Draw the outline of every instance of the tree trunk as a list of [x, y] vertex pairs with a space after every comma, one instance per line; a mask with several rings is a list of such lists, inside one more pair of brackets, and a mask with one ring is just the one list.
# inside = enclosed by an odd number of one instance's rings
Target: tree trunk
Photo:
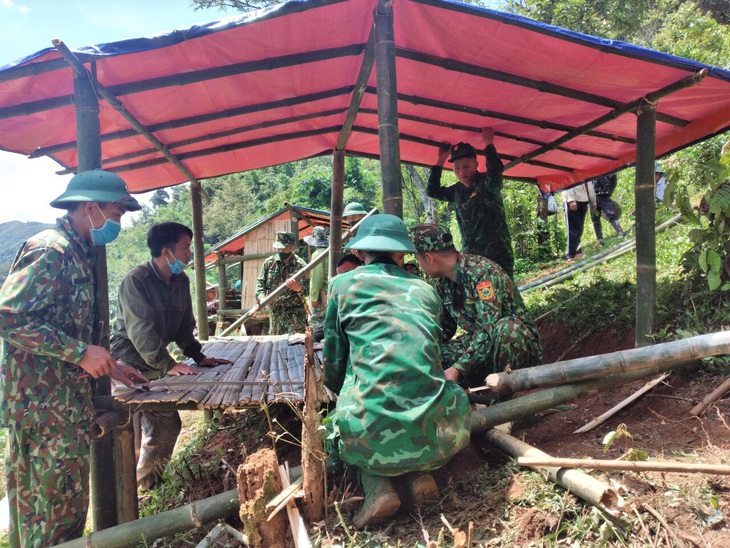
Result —
[[437, 223], [438, 221], [436, 201], [428, 196], [426, 190], [426, 186], [420, 174], [414, 165], [410, 164], [405, 164], [406, 170], [414, 184], [420, 194], [426, 216], [426, 222], [431, 223]]
[[537, 206], [537, 214], [538, 220], [537, 233], [537, 237], [539, 249], [543, 249], [545, 244], [549, 241], [550, 237], [548, 226], [548, 199], [538, 190], [536, 202]]

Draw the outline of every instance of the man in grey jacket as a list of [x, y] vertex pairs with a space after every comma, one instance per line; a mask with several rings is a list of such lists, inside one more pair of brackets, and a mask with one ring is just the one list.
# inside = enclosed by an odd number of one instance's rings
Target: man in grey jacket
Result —
[[571, 188], [564, 192], [564, 206], [566, 217], [567, 233], [567, 247], [566, 258], [571, 261], [583, 255], [579, 252], [586, 214], [590, 208], [591, 213], [595, 212], [596, 208], [596, 198], [592, 181], [588, 181]]
[[[183, 271], [190, 260], [192, 231], [180, 223], [166, 222], [153, 225], [148, 232], [146, 241], [153, 257], [148, 263], [135, 267], [122, 280], [118, 293], [118, 304], [111, 336], [111, 351], [115, 358], [135, 367], [150, 380], [169, 375], [192, 375], [197, 373], [196, 369], [172, 357], [166, 347], [174, 341], [185, 356], [193, 359], [197, 365], [211, 367], [231, 361], [204, 356], [202, 346], [193, 333], [195, 327], [189, 279]], [[171, 456], [181, 427], [180, 417], [178, 411], [141, 411], [134, 414], [135, 445], [138, 452], [137, 477], [138, 485], [143, 491], [154, 486]]]

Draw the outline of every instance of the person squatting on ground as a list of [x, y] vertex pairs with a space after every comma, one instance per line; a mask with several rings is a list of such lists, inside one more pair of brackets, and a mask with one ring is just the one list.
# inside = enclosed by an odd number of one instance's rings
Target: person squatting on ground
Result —
[[566, 259], [571, 260], [581, 257], [580, 248], [580, 243], [583, 232], [586, 214], [590, 208], [591, 214], [596, 210], [596, 198], [593, 185], [591, 181], [586, 181], [564, 192], [564, 209], [566, 218], [567, 234], [567, 244]]
[[270, 321], [269, 334], [274, 335], [294, 333], [304, 333], [307, 326], [307, 313], [304, 300], [309, 290], [309, 275], [305, 274], [298, 281], [290, 279], [297, 271], [306, 266], [305, 261], [293, 253], [296, 242], [296, 234], [289, 232], [278, 232], [273, 247], [278, 253], [266, 259], [261, 268], [257, 281], [256, 297], [257, 303], [261, 303], [265, 297], [284, 283], [287, 288], [274, 302], [269, 304], [269, 317]]
[[52, 207], [67, 210], [54, 227], [43, 231], [27, 240], [18, 252], [0, 292], [0, 335], [2, 342], [0, 410], [4, 426], [8, 428], [7, 451], [5, 466], [9, 512], [8, 541], [12, 548], [51, 546], [83, 536], [89, 503], [90, 421], [93, 417], [92, 380], [107, 374], [130, 387], [147, 381], [132, 368], [116, 362], [107, 349], [98, 345], [102, 338], [95, 296], [95, 246], [103, 246], [114, 240], [121, 230], [120, 219], [126, 211], [139, 211], [140, 205], [128, 192], [124, 181], [115, 174], [99, 170], [80, 172], [71, 179], [65, 192], [51, 203]]
[[608, 221], [616, 231], [618, 237], [623, 238], [625, 234], [619, 222], [621, 211], [617, 203], [612, 200], [611, 197], [617, 185], [617, 176], [614, 172], [614, 174], [602, 176], [592, 180], [596, 202], [596, 209], [591, 215], [591, 219], [597, 240], [603, 244], [603, 234], [601, 216], [605, 216]]
[[[323, 338], [323, 327], [326, 308], [327, 291], [329, 274], [329, 259], [326, 257], [322, 262], [315, 266], [310, 272], [309, 304], [311, 313], [309, 319], [309, 324], [312, 329], [314, 341], [319, 343]], [[328, 253], [329, 242], [326, 228], [321, 226], [317, 226], [312, 229], [312, 234], [303, 239], [309, 245], [318, 249], [313, 253], [311, 261], [314, 261], [322, 255]]]
[[[487, 173], [479, 172], [476, 151], [472, 145], [462, 142], [452, 146], [446, 145], [439, 148], [436, 165], [432, 167], [427, 188], [428, 196], [435, 199], [450, 202], [455, 212], [462, 239], [462, 248], [464, 253], [484, 256], [499, 264], [509, 276], [513, 276], [514, 258], [502, 195], [502, 179], [503, 165], [493, 144], [494, 134], [492, 128], [483, 128], [482, 133], [487, 165]], [[453, 170], [459, 182], [449, 187], [441, 187], [441, 178], [443, 167], [447, 157], [453, 164]]]
[[[328, 450], [348, 465], [356, 468], [365, 494], [363, 506], [353, 519], [356, 528], [381, 522], [396, 513], [401, 506], [420, 506], [438, 499], [438, 489], [430, 472], [441, 467], [470, 441], [466, 422], [469, 406], [465, 392], [454, 383], [446, 380], [440, 363], [441, 327], [441, 300], [428, 284], [401, 269], [404, 253], [415, 251], [402, 220], [392, 215], [374, 215], [363, 221], [356, 236], [345, 248], [362, 250], [367, 264], [331, 279], [325, 323], [324, 356], [324, 385], [338, 395], [328, 434]], [[403, 501], [395, 490], [394, 481], [402, 485]]]
[[[164, 222], [152, 226], [147, 232], [147, 242], [152, 258], [148, 263], [136, 267], [126, 274], [119, 287], [116, 313], [111, 335], [111, 351], [115, 358], [136, 368], [148, 379], [153, 380], [169, 375], [173, 376], [198, 374], [196, 369], [173, 358], [166, 347], [173, 341], [185, 356], [193, 359], [198, 366], [209, 367], [232, 362], [207, 356], [202, 353], [202, 346], [194, 335], [195, 324], [189, 278], [183, 271], [191, 258], [191, 241], [193, 233], [187, 226], [174, 222]], [[164, 467], [171, 457], [181, 428], [179, 411], [138, 411], [133, 414], [138, 487], [143, 490], [150, 489], [160, 480]]]
[[417, 251], [416, 256], [424, 273], [437, 280], [436, 289], [448, 311], [465, 332], [442, 347], [442, 358], [446, 378], [458, 382], [465, 387], [482, 386], [487, 375], [505, 370], [508, 366], [512, 369], [530, 367], [540, 363], [542, 352], [539, 334], [513, 281], [495, 262], [477, 255], [465, 255], [456, 251], [449, 228], [434, 224], [420, 224], [411, 229], [410, 236]]

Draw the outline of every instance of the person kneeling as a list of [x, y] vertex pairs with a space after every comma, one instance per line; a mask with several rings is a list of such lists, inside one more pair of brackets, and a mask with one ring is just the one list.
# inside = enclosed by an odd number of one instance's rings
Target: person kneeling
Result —
[[[402, 504], [419, 506], [438, 500], [438, 489], [430, 472], [440, 468], [470, 442], [467, 421], [469, 406], [465, 392], [456, 384], [446, 380], [441, 366], [440, 351], [442, 336], [441, 320], [442, 304], [438, 294], [426, 283], [402, 270], [404, 253], [415, 251], [403, 220], [390, 214], [372, 215], [362, 223], [356, 236], [345, 248], [364, 252], [365, 265], [331, 279], [325, 319], [324, 385], [339, 396], [329, 425], [328, 446], [346, 464], [356, 468], [365, 494], [365, 501], [353, 521], [357, 528], [381, 522], [395, 514]], [[405, 501], [400, 499], [392, 479], [402, 483]]]

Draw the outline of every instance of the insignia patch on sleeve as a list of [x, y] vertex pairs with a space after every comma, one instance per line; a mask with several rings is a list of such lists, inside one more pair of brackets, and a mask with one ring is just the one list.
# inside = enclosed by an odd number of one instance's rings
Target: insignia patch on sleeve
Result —
[[477, 285], [476, 289], [480, 300], [485, 301], [489, 301], [493, 299], [495, 295], [493, 285], [491, 281], [484, 281]]

